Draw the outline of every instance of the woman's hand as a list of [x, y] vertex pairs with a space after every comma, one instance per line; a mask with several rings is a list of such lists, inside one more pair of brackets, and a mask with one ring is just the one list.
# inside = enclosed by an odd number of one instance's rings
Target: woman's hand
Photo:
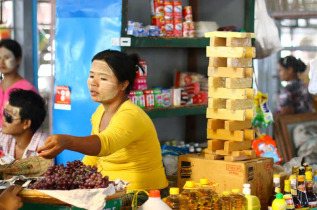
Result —
[[44, 146], [38, 149], [39, 156], [49, 159], [51, 159], [55, 157], [59, 154], [64, 150], [68, 148], [69, 144], [69, 136], [65, 135], [51, 135], [53, 136], [49, 136], [45, 142]]
[[0, 194], [0, 210], [4, 209], [7, 210], [16, 210], [22, 207], [23, 205], [21, 198], [17, 195], [22, 188], [21, 186], [9, 186], [7, 189]]

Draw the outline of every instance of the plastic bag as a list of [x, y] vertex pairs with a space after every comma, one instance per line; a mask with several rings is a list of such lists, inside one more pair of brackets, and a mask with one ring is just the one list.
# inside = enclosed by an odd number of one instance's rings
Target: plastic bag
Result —
[[180, 148], [172, 146], [163, 145], [161, 149], [162, 153], [163, 164], [164, 164], [166, 175], [175, 175], [177, 174], [178, 166], [178, 156], [183, 154], [187, 154], [188, 152], [186, 147], [182, 148]]
[[311, 61], [310, 62], [310, 70], [309, 75], [310, 73], [310, 80], [308, 88], [308, 91], [312, 94], [317, 95], [317, 57]]
[[277, 149], [275, 140], [272, 139], [271, 136], [267, 135], [265, 135], [257, 139], [252, 142], [252, 149], [256, 151], [256, 155], [259, 157], [269, 157], [274, 159], [274, 163], [278, 164], [281, 163], [282, 159], [282, 158]]
[[265, 3], [265, 0], [259, 0], [255, 1], [255, 34], [256, 38], [255, 42], [256, 52], [256, 58], [263, 58], [267, 57], [276, 52], [282, 49], [279, 37], [278, 30], [275, 24], [273, 19], [268, 15]]

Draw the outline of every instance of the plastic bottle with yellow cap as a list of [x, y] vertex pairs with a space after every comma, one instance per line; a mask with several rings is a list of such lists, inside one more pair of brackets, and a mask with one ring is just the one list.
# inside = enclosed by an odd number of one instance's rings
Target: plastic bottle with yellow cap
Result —
[[250, 210], [260, 210], [261, 208], [261, 206], [259, 198], [257, 196], [251, 195], [251, 191], [250, 184], [244, 184], [243, 187], [243, 193], [247, 199], [247, 206], [248, 204], [247, 209]]
[[186, 181], [186, 182], [183, 189], [184, 189], [181, 194], [181, 196], [182, 198], [187, 200], [188, 204], [190, 210], [196, 210], [200, 208], [200, 201], [202, 196], [201, 193], [197, 190], [199, 186], [196, 185], [194, 181]]
[[241, 194], [239, 189], [232, 189], [231, 197], [234, 199], [235, 199], [236, 203], [236, 209], [239, 210], [247, 210], [247, 200], [243, 194]]
[[213, 208], [213, 203], [215, 199], [216, 201], [218, 196], [217, 194], [213, 189], [213, 185], [210, 184], [208, 179], [206, 178], [201, 178], [200, 181], [198, 190], [202, 195], [200, 203], [201, 207], [200, 208], [204, 210], [214, 209]]
[[166, 204], [173, 210], [189, 210], [188, 203], [187, 205], [187, 200], [183, 199], [179, 194], [179, 188], [170, 188], [170, 194], [166, 199]]
[[235, 199], [230, 196], [230, 192], [228, 191], [223, 191], [222, 196], [222, 198], [224, 202], [224, 210], [236, 210], [236, 203]]

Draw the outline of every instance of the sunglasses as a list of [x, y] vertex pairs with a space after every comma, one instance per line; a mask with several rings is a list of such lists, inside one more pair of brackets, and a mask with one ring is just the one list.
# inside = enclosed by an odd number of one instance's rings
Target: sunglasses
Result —
[[5, 121], [10, 124], [14, 121], [12, 120], [17, 120], [22, 118], [14, 118], [6, 112], [5, 111], [4, 109], [3, 111], [3, 116], [5, 117]]

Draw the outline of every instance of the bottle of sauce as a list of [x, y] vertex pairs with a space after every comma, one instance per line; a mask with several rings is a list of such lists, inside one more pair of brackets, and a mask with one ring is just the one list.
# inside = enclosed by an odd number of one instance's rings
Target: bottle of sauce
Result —
[[284, 183], [284, 193], [283, 197], [287, 205], [286, 204], [286, 209], [289, 210], [295, 210], [295, 208], [293, 198], [291, 193], [291, 189], [290, 180], [285, 180]]
[[298, 191], [298, 197], [302, 204], [302, 209], [308, 209], [309, 205], [307, 195], [305, 183], [305, 168], [303, 167], [301, 167], [299, 168], [298, 183], [297, 187]]
[[291, 188], [291, 193], [292, 195], [295, 208], [296, 209], [301, 209], [301, 202], [298, 197], [297, 188], [297, 183], [296, 174], [294, 174], [289, 177]]
[[309, 208], [313, 208], [317, 207], [317, 199], [314, 193], [313, 192], [313, 187], [312, 176], [312, 172], [308, 171], [304, 174], [306, 174], [306, 184], [307, 196], [309, 204]]
[[280, 182], [280, 175], [278, 174], [274, 174], [273, 177], [273, 191], [272, 196], [269, 201], [268, 209], [271, 210], [272, 210], [272, 205], [277, 193], [281, 193]]

